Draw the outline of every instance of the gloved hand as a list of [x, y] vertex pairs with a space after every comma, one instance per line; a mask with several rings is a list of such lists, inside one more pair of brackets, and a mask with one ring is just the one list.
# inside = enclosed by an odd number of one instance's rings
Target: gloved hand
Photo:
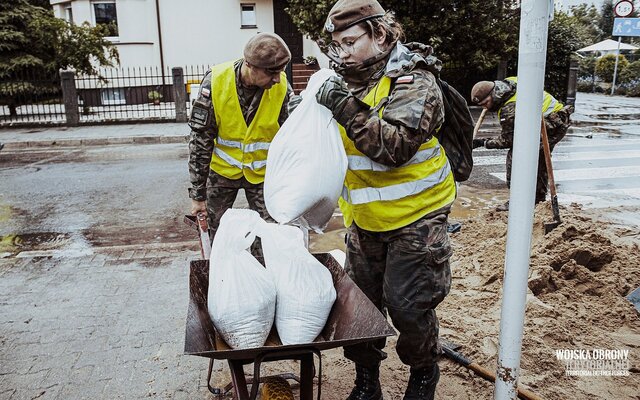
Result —
[[191, 208], [191, 214], [195, 216], [200, 212], [202, 212], [206, 215], [207, 214], [206, 201], [202, 201], [194, 200], [192, 198], [191, 203], [192, 201]]
[[287, 111], [290, 116], [293, 112], [301, 102], [303, 98], [299, 95], [292, 95], [287, 105]]
[[483, 138], [474, 138], [472, 144], [472, 148], [474, 149], [480, 147], [484, 147], [487, 139]]
[[331, 113], [335, 116], [340, 114], [344, 108], [349, 98], [353, 96], [343, 79], [338, 76], [333, 76], [326, 80], [316, 94], [316, 99], [319, 104], [323, 105], [333, 112]]

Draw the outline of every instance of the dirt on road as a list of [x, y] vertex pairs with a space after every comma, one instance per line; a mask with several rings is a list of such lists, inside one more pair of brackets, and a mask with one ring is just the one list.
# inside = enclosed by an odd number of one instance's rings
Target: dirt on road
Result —
[[[532, 244], [531, 261], [520, 377], [521, 382], [545, 399], [640, 399], [640, 323], [639, 314], [625, 296], [640, 285], [640, 232], [638, 228], [621, 226], [597, 219], [575, 205], [561, 208], [563, 223], [549, 234], [544, 235], [544, 223], [553, 220], [548, 201], [536, 207]], [[463, 220], [462, 231], [453, 235], [454, 255], [451, 266], [453, 279], [451, 292], [438, 309], [441, 336], [462, 345], [460, 351], [468, 357], [491, 370], [495, 370], [497, 359], [507, 221], [507, 213], [485, 211], [474, 217]], [[594, 349], [629, 350], [629, 376], [566, 376], [564, 362], [557, 359], [556, 350]], [[436, 397], [442, 399], [492, 399], [493, 385], [446, 358], [441, 363], [441, 378]], [[354, 375], [352, 363], [342, 357], [342, 351], [336, 350], [324, 353], [323, 373], [324, 379], [322, 398], [328, 400], [344, 400], [352, 387]], [[387, 344], [388, 359], [383, 362], [381, 376], [385, 399], [402, 399], [409, 369], [400, 362], [394, 350], [395, 339], [391, 338]]]

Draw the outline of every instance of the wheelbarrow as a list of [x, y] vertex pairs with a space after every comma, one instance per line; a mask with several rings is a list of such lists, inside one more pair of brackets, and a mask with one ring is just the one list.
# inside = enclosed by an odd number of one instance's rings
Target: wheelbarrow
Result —
[[[329, 253], [313, 254], [331, 273], [337, 296], [324, 328], [318, 337], [312, 343], [296, 345], [282, 345], [274, 326], [264, 346], [258, 348], [235, 350], [230, 348], [216, 330], [210, 318], [207, 305], [209, 277], [209, 260], [190, 261], [189, 302], [186, 324], [184, 354], [210, 358], [207, 380], [209, 391], [220, 397], [232, 389], [234, 400], [254, 400], [257, 396], [260, 381], [261, 363], [282, 360], [300, 360], [300, 373], [299, 378], [292, 374], [285, 374], [279, 376], [297, 380], [300, 384], [300, 400], [312, 400], [315, 369], [314, 356], [318, 356], [318, 380], [317, 399], [321, 397], [321, 351], [353, 344], [375, 340], [395, 335], [394, 329], [390, 326], [385, 317], [347, 275], [340, 264]], [[214, 388], [210, 385], [214, 360], [227, 360], [231, 375], [231, 384], [222, 389]], [[249, 364], [255, 364], [250, 390], [243, 366]]]

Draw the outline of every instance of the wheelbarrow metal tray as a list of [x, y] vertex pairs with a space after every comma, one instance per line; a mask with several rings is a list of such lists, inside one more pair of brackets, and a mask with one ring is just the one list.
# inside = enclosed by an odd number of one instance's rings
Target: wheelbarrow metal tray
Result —
[[210, 318], [207, 307], [209, 264], [207, 260], [192, 261], [190, 265], [190, 295], [185, 337], [185, 354], [201, 356], [214, 359], [248, 359], [267, 353], [276, 356], [279, 352], [285, 353], [305, 348], [324, 350], [395, 335], [394, 329], [390, 326], [385, 317], [353, 282], [334, 258], [329, 253], [313, 254], [331, 273], [337, 297], [323, 330], [313, 343], [285, 346], [281, 344], [274, 326], [265, 345], [257, 348], [234, 350], [227, 345], [216, 330]]

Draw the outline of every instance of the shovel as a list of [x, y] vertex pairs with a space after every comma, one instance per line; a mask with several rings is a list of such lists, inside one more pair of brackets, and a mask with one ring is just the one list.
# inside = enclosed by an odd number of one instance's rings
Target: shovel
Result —
[[[478, 375], [488, 381], [495, 382], [496, 378], [495, 373], [468, 359], [457, 351], [461, 346], [440, 337], [440, 344], [445, 355], [450, 359], [471, 370]], [[531, 391], [518, 386], [517, 390], [518, 394], [518, 398], [526, 400], [543, 400], [542, 398]]]
[[544, 224], [545, 234], [549, 233], [559, 225], [561, 224], [555, 183], [551, 158], [551, 154], [545, 122], [543, 116], [541, 123], [541, 136], [548, 178], [551, 194], [551, 202], [553, 214], [553, 221]]
[[475, 138], [476, 137], [481, 125], [483, 122], [487, 113], [487, 109], [485, 108], [483, 108], [483, 109], [474, 128], [473, 134], [473, 138]]

